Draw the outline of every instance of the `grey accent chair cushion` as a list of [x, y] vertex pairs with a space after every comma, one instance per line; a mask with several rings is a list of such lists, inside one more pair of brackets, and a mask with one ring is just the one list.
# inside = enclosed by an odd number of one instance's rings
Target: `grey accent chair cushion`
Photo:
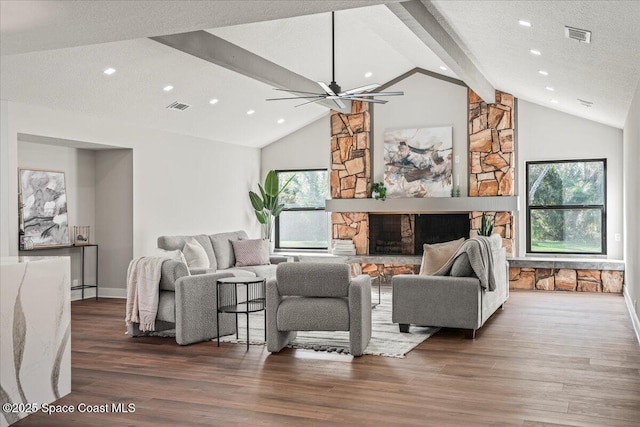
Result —
[[244, 240], [248, 239], [248, 235], [244, 230], [214, 234], [209, 236], [215, 255], [216, 262], [218, 270], [226, 269], [235, 266], [235, 255], [231, 241], [236, 240]]
[[267, 350], [273, 353], [278, 352], [296, 337], [297, 331], [349, 331], [350, 343], [350, 353], [354, 356], [362, 355], [371, 338], [371, 278], [367, 275], [361, 275], [350, 279], [350, 267], [346, 264], [296, 263], [282, 263], [277, 266], [276, 277], [267, 281], [266, 311], [267, 333]]

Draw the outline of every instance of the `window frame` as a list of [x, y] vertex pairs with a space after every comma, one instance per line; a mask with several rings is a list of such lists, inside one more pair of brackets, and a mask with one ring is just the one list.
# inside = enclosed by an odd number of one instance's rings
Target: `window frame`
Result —
[[[286, 251], [309, 250], [316, 250], [321, 251], [329, 249], [328, 244], [324, 247], [281, 247], [280, 242], [280, 214], [275, 219], [275, 250]], [[280, 185], [279, 173], [295, 172], [317, 172], [321, 171], [327, 173], [327, 180], [329, 177], [329, 171], [325, 168], [309, 168], [307, 169], [281, 169], [275, 170], [276, 174], [278, 177], [278, 187]], [[293, 212], [300, 211], [308, 211], [312, 212], [319, 211], [326, 211], [326, 203], [325, 206], [319, 207], [310, 207], [284, 208], [282, 212], [289, 211]], [[327, 217], [327, 223], [328, 229], [330, 229], [330, 225]], [[329, 243], [329, 239], [327, 235], [327, 243]]]
[[[551, 255], [607, 255], [607, 224], [606, 220], [607, 206], [607, 158], [590, 158], [588, 159], [537, 160], [525, 162], [526, 226], [526, 253], [532, 255], [544, 254]], [[572, 163], [587, 163], [590, 162], [597, 162], [602, 163], [604, 175], [603, 180], [603, 204], [564, 205], [566, 204], [556, 205], [531, 206], [529, 196], [530, 173], [529, 166], [539, 164]], [[558, 252], [531, 251], [531, 211], [549, 211], [553, 210], [572, 211], [594, 210], [600, 210], [601, 214], [601, 252], [570, 252], [566, 251]]]

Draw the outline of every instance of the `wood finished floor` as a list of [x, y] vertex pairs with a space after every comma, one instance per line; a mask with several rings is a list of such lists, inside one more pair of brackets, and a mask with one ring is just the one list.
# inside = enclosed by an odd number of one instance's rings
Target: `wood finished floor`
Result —
[[135, 413], [71, 414], [49, 415], [38, 413], [19, 421], [15, 426], [133, 426], [336, 425], [425, 426], [640, 426], [640, 353], [622, 296], [571, 293], [513, 292], [504, 311], [499, 311], [479, 332], [476, 340], [466, 340], [460, 330], [442, 330], [401, 359], [367, 356], [356, 358], [306, 350], [287, 350], [272, 356], [261, 346], [252, 346], [247, 353], [244, 345], [205, 343], [181, 347], [168, 338], [130, 338], [124, 334], [124, 300], [89, 300], [72, 303], [72, 393], [55, 403], [62, 404], [102, 404], [116, 402], [135, 403]]

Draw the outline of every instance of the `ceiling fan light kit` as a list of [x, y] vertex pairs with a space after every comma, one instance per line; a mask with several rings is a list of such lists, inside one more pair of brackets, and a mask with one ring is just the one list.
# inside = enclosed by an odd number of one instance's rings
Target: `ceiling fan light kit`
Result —
[[380, 87], [380, 84], [374, 83], [342, 91], [341, 86], [336, 83], [335, 78], [335, 12], [331, 12], [332, 22], [332, 80], [330, 84], [319, 81], [318, 85], [323, 89], [324, 93], [320, 93], [301, 91], [290, 89], [281, 89], [277, 88], [273, 90], [290, 92], [297, 95], [292, 97], [270, 98], [266, 101], [300, 99], [306, 101], [294, 107], [297, 107], [324, 100], [332, 100], [340, 109], [344, 109], [346, 106], [343, 100], [352, 101], [359, 101], [371, 103], [386, 104], [386, 100], [375, 99], [376, 96], [399, 96], [404, 95], [404, 92], [369, 92]]

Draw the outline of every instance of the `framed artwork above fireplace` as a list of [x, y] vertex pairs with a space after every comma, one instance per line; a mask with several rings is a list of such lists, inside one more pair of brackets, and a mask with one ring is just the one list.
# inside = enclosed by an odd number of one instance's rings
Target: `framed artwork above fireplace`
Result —
[[384, 180], [388, 189], [387, 196], [391, 198], [408, 197], [420, 198], [425, 197], [450, 197], [452, 188], [452, 126], [444, 127], [416, 128], [384, 131], [384, 157], [385, 165]]

